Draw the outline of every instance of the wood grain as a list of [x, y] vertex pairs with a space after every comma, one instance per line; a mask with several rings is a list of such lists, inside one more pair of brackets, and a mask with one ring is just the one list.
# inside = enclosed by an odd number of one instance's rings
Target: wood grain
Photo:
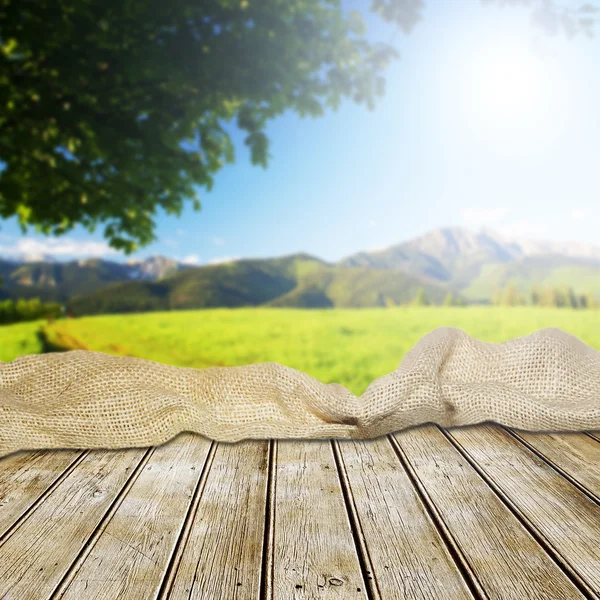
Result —
[[429, 499], [444, 522], [489, 598], [501, 600], [547, 600], [578, 598], [585, 597], [513, 514], [435, 425], [427, 425], [396, 434], [393, 437], [424, 488]]
[[140, 474], [72, 579], [57, 592], [64, 592], [64, 600], [79, 600], [86, 597], [98, 600], [154, 598], [158, 593], [183, 524], [198, 480], [211, 445], [210, 441], [197, 435], [183, 434], [163, 446], [158, 447]]
[[357, 513], [361, 535], [365, 539], [373, 572], [368, 574], [372, 579], [377, 595], [384, 600], [401, 598], [428, 599], [451, 598], [455, 600], [473, 597], [439, 532], [436, 528], [387, 438], [380, 438], [368, 441], [346, 440], [338, 442], [350, 488], [349, 492]]
[[600, 506], [589, 498], [501, 427], [496, 425], [483, 425], [476, 427], [457, 428], [449, 431], [449, 435], [470, 458], [518, 515], [529, 525], [549, 551], [591, 596], [600, 597]]
[[231, 444], [222, 443], [218, 445], [186, 544], [171, 588], [166, 595], [170, 598], [193, 600], [213, 600], [219, 598], [230, 600], [242, 600], [259, 597], [261, 567], [264, 536], [267, 471], [269, 442], [252, 440]]
[[27, 520], [0, 546], [0, 598], [14, 598], [20, 600], [40, 600], [47, 598], [74, 561], [144, 455], [144, 451], [136, 449], [123, 451], [91, 451], [62, 482], [31, 514]]
[[597, 439], [583, 433], [535, 433], [513, 430], [512, 434], [530, 446], [547, 460], [565, 476], [569, 478], [582, 487], [591, 494], [600, 502], [600, 443]]
[[276, 496], [274, 504], [274, 553], [273, 598], [278, 600], [319, 598], [366, 599], [366, 586], [362, 576], [330, 441], [313, 440], [304, 442], [278, 441], [276, 472]]
[[0, 600], [106, 600], [114, 598], [269, 600], [332, 598], [367, 598], [371, 600], [492, 598], [502, 600], [600, 598], [600, 441], [582, 433], [549, 434], [514, 431], [488, 424], [446, 430], [429, 425], [373, 440], [248, 441], [231, 444], [213, 442], [187, 433], [156, 449], [23, 452], [0, 459], [0, 537]]
[[67, 475], [77, 462], [83, 455], [82, 451], [61, 450], [59, 451], [31, 451], [15, 453], [0, 459], [0, 543], [7, 535], [8, 530], [14, 526], [19, 519], [24, 520], [28, 511], [47, 494], [52, 486], [60, 482], [61, 478]]

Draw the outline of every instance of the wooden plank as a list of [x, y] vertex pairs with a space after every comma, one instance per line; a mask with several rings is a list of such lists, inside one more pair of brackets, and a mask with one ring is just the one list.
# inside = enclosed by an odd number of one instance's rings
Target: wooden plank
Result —
[[19, 452], [0, 459], [0, 543], [19, 518], [32, 509], [61, 477], [66, 476], [75, 465], [78, 458], [83, 456], [81, 451], [62, 450], [58, 451]]
[[144, 450], [130, 449], [125, 451], [97, 451], [90, 452], [14, 533], [0, 545], [0, 598], [17, 598], [21, 600], [40, 600], [49, 596], [94, 531], [144, 455]]
[[367, 550], [370, 563], [368, 575], [373, 597], [385, 600], [401, 598], [428, 599], [451, 598], [455, 600], [474, 597], [451, 555], [449, 550], [427, 511], [388, 439], [378, 438], [373, 440], [346, 440], [337, 442], [342, 460], [341, 468], [349, 486], [348, 494], [358, 521], [357, 529], [362, 537]]
[[457, 543], [489, 598], [523, 600], [585, 598], [583, 594], [536, 541], [522, 524], [436, 426], [428, 425], [395, 434], [394, 438], [440, 517]]
[[600, 441], [583, 433], [536, 433], [521, 431], [512, 431], [512, 434], [541, 455], [566, 477], [583, 488], [600, 502], [600, 455]]
[[276, 470], [276, 495], [274, 506], [273, 582], [271, 598], [278, 600], [313, 598], [366, 598], [366, 588], [353, 539], [330, 441], [312, 440], [303, 442], [289, 441], [278, 442]]
[[259, 596], [265, 520], [269, 441], [249, 440], [232, 444], [222, 443], [218, 444], [192, 526], [170, 589], [165, 590], [164, 597], [189, 600], [224, 598], [230, 600], [255, 598]]
[[578, 584], [593, 597], [600, 597], [600, 546], [598, 542], [600, 535], [600, 506], [583, 493], [499, 426], [493, 425], [483, 425], [476, 427], [457, 428], [447, 431], [452, 439], [473, 462], [480, 472], [512, 508], [529, 526], [538, 539]]
[[183, 525], [195, 489], [211, 445], [211, 440], [188, 433], [179, 436], [170, 442], [157, 448], [91, 550], [85, 557], [75, 575], [61, 585], [56, 593], [66, 600], [80, 600], [87, 597], [96, 600], [155, 598], [159, 590]]

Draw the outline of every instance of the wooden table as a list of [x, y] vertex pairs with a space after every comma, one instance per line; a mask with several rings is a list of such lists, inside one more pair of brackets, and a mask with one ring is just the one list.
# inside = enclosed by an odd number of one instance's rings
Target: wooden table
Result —
[[446, 430], [430, 424], [371, 441], [248, 441], [235, 444], [218, 443], [187, 433], [162, 446], [150, 449], [22, 452], [0, 459], [0, 600], [63, 598], [71, 600], [132, 599], [365, 599], [436, 598], [452, 600], [467, 598], [532, 599], [600, 598], [600, 433], [534, 434], [487, 425]]

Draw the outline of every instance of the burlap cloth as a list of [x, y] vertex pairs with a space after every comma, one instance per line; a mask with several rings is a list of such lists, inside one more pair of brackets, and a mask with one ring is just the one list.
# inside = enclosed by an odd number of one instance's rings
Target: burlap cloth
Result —
[[184, 368], [132, 357], [121, 357], [85, 350], [39, 355], [28, 355], [0, 365], [0, 457], [18, 450], [61, 448], [121, 448], [160, 445], [185, 430], [230, 443], [246, 438], [371, 438], [428, 421], [447, 427], [492, 421], [519, 429], [542, 431], [600, 430], [600, 353], [573, 336], [558, 329], [543, 329], [530, 335], [502, 343], [487, 343], [472, 338], [459, 329], [443, 327], [426, 334], [405, 356], [397, 370], [374, 381], [359, 398], [337, 383], [325, 384], [300, 371], [273, 362], [230, 367]]

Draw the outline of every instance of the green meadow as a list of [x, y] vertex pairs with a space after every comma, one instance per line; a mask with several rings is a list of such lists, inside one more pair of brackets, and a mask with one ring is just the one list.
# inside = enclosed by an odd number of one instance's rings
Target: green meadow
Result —
[[[393, 308], [317, 310], [262, 308], [221, 309], [101, 316], [59, 320], [44, 326], [46, 338], [50, 344], [65, 349], [82, 348], [120, 355], [130, 355], [184, 367], [206, 367], [216, 365], [240, 365], [259, 362], [275, 361], [306, 372], [323, 381], [341, 383], [357, 394], [361, 394], [372, 380], [395, 369], [406, 352], [424, 335], [436, 327], [453, 325], [484, 341], [499, 342], [525, 335], [543, 327], [557, 327], [574, 334], [589, 345], [600, 349], [600, 311], [591, 311], [530, 307], [397, 307]], [[19, 355], [43, 351], [35, 332], [44, 325], [38, 322], [0, 327], [0, 360], [8, 361]]]
[[0, 326], [0, 361], [6, 362], [10, 361], [19, 356], [29, 354], [34, 354], [42, 352], [43, 344], [37, 335], [45, 321], [34, 321], [32, 322], [20, 323]]

